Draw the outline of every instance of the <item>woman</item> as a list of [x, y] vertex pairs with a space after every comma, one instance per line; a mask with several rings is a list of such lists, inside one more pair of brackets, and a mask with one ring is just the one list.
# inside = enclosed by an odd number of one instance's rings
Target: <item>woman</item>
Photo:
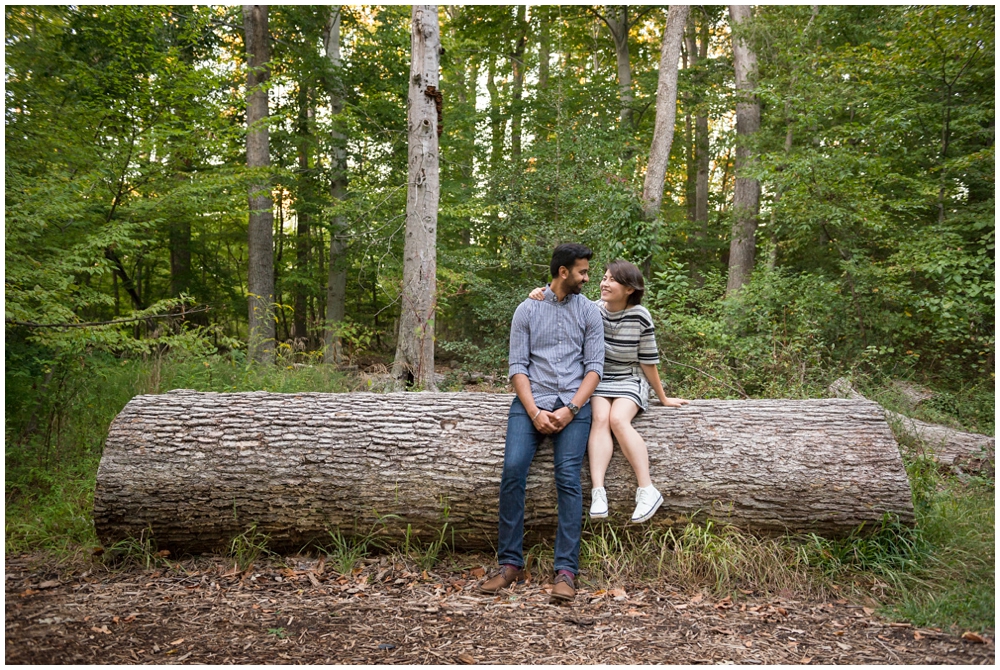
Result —
[[[616, 260], [608, 265], [600, 284], [601, 298], [596, 303], [601, 311], [604, 323], [605, 349], [604, 374], [592, 397], [592, 424], [588, 445], [588, 454], [592, 484], [591, 519], [608, 517], [608, 504], [603, 481], [613, 453], [612, 432], [617, 439], [637, 478], [636, 507], [630, 520], [635, 523], [641, 523], [651, 518], [662, 503], [662, 496], [652, 484], [649, 472], [648, 454], [644, 440], [631, 425], [632, 419], [640, 412], [648, 409], [650, 387], [654, 390], [661, 404], [667, 407], [676, 407], [688, 404], [688, 400], [666, 397], [658, 373], [658, 354], [652, 317], [640, 303], [645, 290], [642, 272], [634, 265], [623, 260]], [[529, 297], [541, 300], [544, 288], [536, 288]]]

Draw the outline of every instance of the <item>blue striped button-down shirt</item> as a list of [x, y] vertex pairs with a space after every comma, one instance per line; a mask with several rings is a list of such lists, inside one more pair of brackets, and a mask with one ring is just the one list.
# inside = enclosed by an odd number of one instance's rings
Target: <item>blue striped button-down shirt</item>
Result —
[[604, 338], [602, 317], [599, 310], [590, 300], [579, 294], [569, 294], [561, 303], [550, 289], [546, 287], [543, 301], [527, 299], [518, 306], [512, 318], [509, 354], [509, 377], [523, 373], [529, 378], [533, 397], [538, 407], [552, 412], [560, 402], [564, 405], [571, 401], [587, 373], [594, 371], [602, 376], [604, 361]]

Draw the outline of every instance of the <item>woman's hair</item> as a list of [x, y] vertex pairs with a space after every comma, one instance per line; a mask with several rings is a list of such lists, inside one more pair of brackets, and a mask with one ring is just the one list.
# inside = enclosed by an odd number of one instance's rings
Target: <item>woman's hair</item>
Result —
[[640, 304], [645, 291], [644, 286], [644, 279], [641, 271], [633, 264], [622, 259], [618, 259], [610, 263], [606, 266], [606, 271], [609, 272], [616, 282], [624, 286], [634, 289], [632, 293], [628, 296], [627, 303], [628, 306]]

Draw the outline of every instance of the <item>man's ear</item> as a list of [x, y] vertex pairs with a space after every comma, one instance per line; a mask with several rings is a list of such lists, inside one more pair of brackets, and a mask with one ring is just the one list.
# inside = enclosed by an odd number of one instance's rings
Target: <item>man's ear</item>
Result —
[[560, 279], [569, 279], [571, 272], [571, 270], [565, 266], [560, 266], [558, 271], [558, 275]]

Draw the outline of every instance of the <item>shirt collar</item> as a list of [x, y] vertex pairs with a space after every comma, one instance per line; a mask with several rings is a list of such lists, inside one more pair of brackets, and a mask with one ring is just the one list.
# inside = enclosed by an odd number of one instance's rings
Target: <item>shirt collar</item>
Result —
[[544, 292], [544, 301], [553, 303], [558, 304], [565, 304], [568, 300], [570, 298], [570, 294], [567, 295], [561, 303], [558, 299], [555, 293], [551, 290], [550, 285], [546, 285]]

